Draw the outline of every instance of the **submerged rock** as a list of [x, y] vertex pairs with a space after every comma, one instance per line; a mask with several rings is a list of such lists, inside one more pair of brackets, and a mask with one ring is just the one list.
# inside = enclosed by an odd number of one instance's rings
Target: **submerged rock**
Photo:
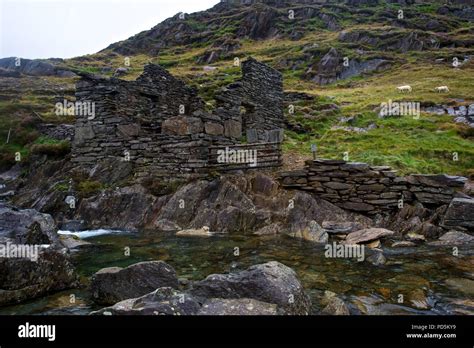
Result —
[[449, 287], [459, 291], [469, 296], [474, 296], [474, 280], [463, 278], [450, 278], [445, 281], [446, 285]]
[[412, 308], [398, 304], [386, 303], [385, 300], [374, 295], [368, 296], [352, 296], [351, 300], [355, 314], [374, 315], [426, 315], [428, 312], [417, 309]]
[[336, 294], [330, 291], [325, 291], [323, 301], [322, 299], [322, 304], [326, 306], [324, 308], [321, 312], [321, 314], [328, 315], [350, 315], [350, 312], [347, 306], [343, 300], [339, 298]]
[[298, 315], [307, 315], [310, 309], [311, 303], [296, 275], [292, 269], [276, 261], [272, 261], [267, 263], [253, 266], [246, 270], [237, 273], [225, 274], [214, 274], [201, 281], [195, 283], [190, 292], [194, 297], [208, 299], [213, 298], [234, 299], [249, 298], [277, 305], [279, 309], [283, 310], [285, 314]]
[[292, 237], [300, 238], [311, 242], [320, 243], [324, 244], [328, 242], [328, 235], [324, 229], [315, 221], [311, 220], [306, 227], [298, 230], [291, 234]]
[[407, 298], [411, 305], [416, 308], [425, 310], [430, 308], [430, 305], [427, 297], [424, 290], [420, 288], [412, 290], [408, 295]]
[[365, 260], [375, 266], [380, 266], [385, 264], [386, 262], [386, 258], [383, 253], [383, 250], [379, 249], [365, 249], [368, 255]]
[[71, 235], [65, 235], [60, 238], [62, 244], [71, 252], [76, 252], [83, 249], [90, 247], [93, 247], [93, 244], [83, 240]]
[[409, 241], [396, 241], [398, 242], [394, 242], [391, 246], [392, 248], [409, 247], [414, 247], [417, 245], [413, 242]]
[[165, 287], [178, 288], [178, 279], [174, 269], [163, 261], [151, 261], [149, 262], [141, 262], [130, 266], [126, 268], [115, 267], [105, 268], [94, 274], [91, 281], [90, 290], [94, 301], [99, 304], [110, 305], [126, 299], [135, 298], [146, 294], [160, 287]]

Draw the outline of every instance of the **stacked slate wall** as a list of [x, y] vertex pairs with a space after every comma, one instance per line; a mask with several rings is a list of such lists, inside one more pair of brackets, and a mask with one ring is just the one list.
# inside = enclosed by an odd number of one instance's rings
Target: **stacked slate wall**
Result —
[[389, 166], [373, 166], [363, 163], [354, 163], [338, 160], [330, 160], [320, 159], [312, 161], [307, 161], [304, 169], [300, 170], [280, 173], [280, 179], [283, 187], [312, 191], [318, 196], [342, 208], [363, 213], [374, 214], [397, 209], [401, 201], [406, 202], [418, 201], [431, 206], [439, 206], [450, 203], [459, 189], [463, 187], [467, 179], [462, 177], [443, 175], [409, 175], [404, 177], [398, 176]]

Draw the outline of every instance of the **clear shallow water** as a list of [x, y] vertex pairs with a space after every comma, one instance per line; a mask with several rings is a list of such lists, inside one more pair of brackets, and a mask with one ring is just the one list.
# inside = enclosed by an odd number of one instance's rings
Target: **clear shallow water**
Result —
[[[223, 235], [208, 237], [177, 237], [172, 234], [145, 233], [137, 234], [112, 234], [90, 236], [87, 240], [95, 245], [74, 255], [73, 259], [81, 276], [88, 277], [101, 268], [115, 266], [124, 267], [140, 261], [163, 260], [174, 267], [179, 277], [191, 280], [200, 280], [213, 273], [224, 273], [246, 269], [251, 265], [276, 260], [294, 269], [313, 301], [313, 313], [317, 314], [321, 307], [320, 301], [325, 289], [336, 293], [346, 300], [353, 313], [370, 314], [474, 314], [474, 252], [464, 249], [459, 250], [460, 257], [452, 257], [452, 249], [427, 247], [396, 249], [384, 248], [387, 259], [387, 265], [377, 267], [365, 262], [360, 263], [353, 259], [329, 259], [325, 257], [323, 246], [282, 236], [261, 237], [255, 236]], [[86, 314], [95, 309], [84, 289], [73, 289], [19, 305], [0, 309], [0, 314]], [[72, 293], [76, 295], [76, 303], [71, 304], [69, 300]], [[125, 256], [125, 249], [130, 247], [130, 256]], [[239, 248], [239, 256], [234, 255], [235, 248]], [[399, 303], [400, 295], [403, 295], [403, 302]]]

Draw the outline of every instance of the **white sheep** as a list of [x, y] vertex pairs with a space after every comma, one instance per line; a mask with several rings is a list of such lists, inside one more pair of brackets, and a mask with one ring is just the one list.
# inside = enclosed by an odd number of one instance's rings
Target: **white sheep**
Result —
[[449, 92], [449, 88], [446, 86], [438, 86], [440, 87], [436, 87], [435, 90], [436, 91], [439, 93], [444, 92]]
[[403, 85], [405, 86], [401, 86], [397, 87], [397, 90], [400, 92], [412, 92], [412, 87], [408, 85]]

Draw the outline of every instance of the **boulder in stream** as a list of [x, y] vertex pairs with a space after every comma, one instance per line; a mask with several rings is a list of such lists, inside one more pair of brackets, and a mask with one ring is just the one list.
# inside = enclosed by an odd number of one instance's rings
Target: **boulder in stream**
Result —
[[223, 274], [214, 274], [201, 281], [194, 283], [193, 289], [190, 292], [194, 297], [208, 299], [213, 298], [234, 299], [249, 298], [269, 303], [275, 304], [287, 314], [298, 315], [307, 315], [310, 309], [311, 303], [296, 275], [292, 269], [276, 261], [266, 263], [252, 266], [246, 270], [237, 273]]
[[111, 305], [123, 300], [140, 297], [161, 287], [165, 287], [178, 288], [178, 280], [175, 270], [169, 265], [162, 261], [150, 261], [148, 262], [142, 262], [134, 264], [126, 268], [114, 267], [106, 268], [102, 269], [93, 275], [91, 282], [90, 289], [94, 301], [99, 304], [107, 305]]

